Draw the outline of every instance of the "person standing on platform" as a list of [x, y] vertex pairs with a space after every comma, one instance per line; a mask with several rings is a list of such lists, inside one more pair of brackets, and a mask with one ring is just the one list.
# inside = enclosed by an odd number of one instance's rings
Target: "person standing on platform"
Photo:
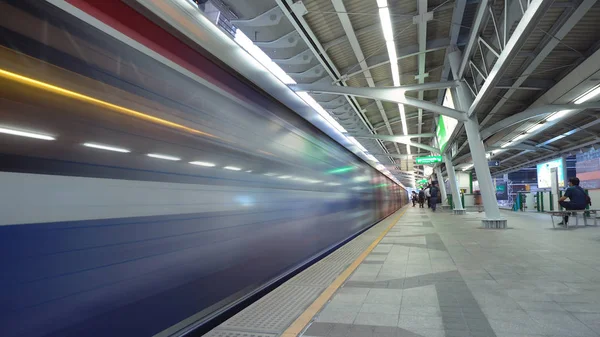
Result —
[[425, 192], [422, 188], [419, 192], [418, 196], [419, 208], [424, 208], [425, 194]]
[[431, 196], [430, 191], [431, 185], [428, 185], [424, 192], [425, 192], [425, 197], [427, 201], [427, 205], [429, 209], [431, 207], [430, 202]]
[[434, 213], [436, 210], [437, 205], [440, 195], [440, 190], [438, 186], [437, 181], [433, 181], [431, 186], [429, 190], [430, 195], [429, 204], [430, 202], [430, 207]]
[[[577, 177], [569, 178], [569, 186], [566, 191], [563, 197], [559, 198], [559, 205], [567, 210], [584, 210], [589, 205], [591, 205], [591, 201], [583, 189], [579, 185], [580, 181]], [[568, 224], [569, 216], [564, 216], [564, 221], [558, 224], [562, 226]], [[568, 197], [569, 201], [565, 201]]]
[[411, 199], [413, 204], [413, 207], [415, 207], [418, 200], [418, 196], [416, 192], [417, 191], [412, 191]]

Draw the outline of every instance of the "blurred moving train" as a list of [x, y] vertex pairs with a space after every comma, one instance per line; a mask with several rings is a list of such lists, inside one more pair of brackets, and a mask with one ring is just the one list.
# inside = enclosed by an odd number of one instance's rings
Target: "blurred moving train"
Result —
[[43, 0], [0, 1], [0, 336], [148, 336], [158, 334], [180, 322], [202, 322], [239, 302], [397, 210], [407, 202], [405, 191], [303, 119], [238, 76], [177, 39], [130, 8], [119, 8], [120, 13], [163, 42], [169, 42], [178, 55], [194, 66], [194, 77], [163, 64]]

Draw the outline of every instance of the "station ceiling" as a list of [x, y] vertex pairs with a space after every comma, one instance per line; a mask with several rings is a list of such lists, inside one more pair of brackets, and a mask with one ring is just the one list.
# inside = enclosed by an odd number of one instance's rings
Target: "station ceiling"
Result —
[[[454, 50], [461, 50], [463, 59], [459, 77], [467, 83], [475, 101], [471, 111], [477, 118], [483, 130], [528, 108], [546, 104], [569, 104], [600, 83], [600, 5], [594, 0], [573, 1], [465, 0], [252, 0], [210, 0], [233, 25], [238, 28], [299, 84], [323, 83], [355, 87], [394, 87], [394, 69], [390, 62], [389, 39], [381, 20], [391, 22], [400, 85], [441, 82], [453, 79], [447, 55]], [[504, 173], [549, 157], [567, 153], [599, 143], [600, 123], [598, 110], [588, 109], [564, 113], [550, 121], [552, 115], [541, 116], [511, 125], [483, 139], [487, 149], [502, 165], [492, 169], [492, 174]], [[328, 94], [310, 94], [350, 133], [392, 135], [435, 133], [438, 115], [424, 109], [366, 98]], [[412, 160], [383, 155], [429, 155], [426, 150], [393, 142], [361, 138], [360, 143], [383, 163], [395, 167], [399, 171], [421, 173]], [[459, 167], [467, 167], [472, 162], [464, 128], [459, 124], [448, 145], [454, 144], [453, 163]], [[446, 90], [423, 90], [405, 94], [429, 102], [441, 104]], [[415, 181], [411, 175], [398, 175], [400, 181], [410, 186]], [[429, 136], [413, 140], [430, 145], [432, 140]], [[403, 127], [400, 109], [404, 110], [406, 131]], [[382, 15], [382, 9], [387, 7], [388, 16]]]

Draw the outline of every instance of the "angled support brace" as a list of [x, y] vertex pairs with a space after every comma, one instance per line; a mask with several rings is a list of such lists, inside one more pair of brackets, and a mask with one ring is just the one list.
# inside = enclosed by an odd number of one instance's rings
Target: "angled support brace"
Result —
[[353, 136], [356, 138], [379, 139], [386, 141], [394, 142], [412, 146], [419, 148], [438, 154], [440, 153], [440, 149], [424, 144], [410, 141], [410, 137], [404, 136], [379, 135], [365, 135], [363, 136]]
[[452, 109], [426, 101], [405, 97], [404, 92], [416, 90], [435, 90], [454, 87], [458, 86], [458, 82], [452, 81], [453, 82], [431, 83], [397, 87], [375, 88], [362, 88], [317, 84], [319, 85], [307, 84], [309, 85], [302, 84], [288, 85], [293, 91], [303, 91], [311, 93], [325, 93], [356, 96], [408, 105], [423, 109], [463, 121], [467, 119], [466, 114], [462, 111]]

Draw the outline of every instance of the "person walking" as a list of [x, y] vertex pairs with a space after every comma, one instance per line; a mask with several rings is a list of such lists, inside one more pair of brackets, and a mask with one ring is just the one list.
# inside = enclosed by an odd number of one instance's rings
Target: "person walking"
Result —
[[415, 207], [418, 200], [418, 196], [416, 192], [417, 191], [412, 191], [411, 200], [412, 198], [413, 207]]
[[[580, 181], [577, 177], [573, 177], [569, 179], [569, 186], [566, 191], [563, 197], [559, 198], [559, 205], [567, 210], [585, 210], [586, 206], [591, 205], [591, 199], [586, 195], [584, 190], [579, 185]], [[565, 216], [562, 222], [557, 225], [565, 226], [568, 224], [569, 215]], [[568, 197], [569, 201], [565, 201]]]
[[424, 189], [421, 189], [419, 192], [418, 196], [419, 208], [424, 208], [425, 194]]
[[425, 197], [427, 201], [427, 205], [429, 209], [431, 207], [430, 203], [431, 195], [430, 191], [431, 187], [431, 185], [428, 185], [424, 192], [425, 193]]
[[440, 192], [437, 181], [433, 181], [431, 186], [429, 190], [430, 194], [430, 198], [429, 203], [430, 201], [430, 207], [434, 213], [436, 210], [437, 204], [441, 193]]

